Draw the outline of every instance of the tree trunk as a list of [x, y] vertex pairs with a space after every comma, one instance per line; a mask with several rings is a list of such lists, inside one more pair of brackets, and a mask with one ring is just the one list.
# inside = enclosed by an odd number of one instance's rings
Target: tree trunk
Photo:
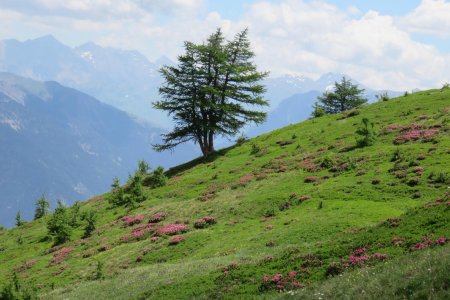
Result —
[[215, 151], [214, 146], [214, 132], [212, 131], [209, 132], [209, 138], [208, 136], [209, 142], [208, 140], [209, 146], [209, 153], [211, 153]]

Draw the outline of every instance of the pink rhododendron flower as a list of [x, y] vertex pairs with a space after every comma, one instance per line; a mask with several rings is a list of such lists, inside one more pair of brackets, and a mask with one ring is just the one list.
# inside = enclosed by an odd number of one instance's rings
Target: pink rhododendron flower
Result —
[[51, 266], [58, 264], [66, 259], [70, 253], [71, 252], [75, 249], [67, 247], [66, 247], [63, 247], [58, 251], [53, 254], [53, 258], [50, 263]]
[[367, 247], [362, 247], [364, 248], [360, 248], [353, 251], [352, 254], [353, 255], [357, 256], [362, 254], [366, 252], [366, 251], [370, 249]]
[[184, 224], [168, 224], [163, 227], [156, 230], [160, 234], [164, 234], [171, 235], [188, 231], [188, 226]]
[[296, 271], [292, 271], [287, 274], [289, 278], [294, 278], [297, 274], [297, 272]]
[[387, 257], [387, 255], [385, 254], [378, 253], [374, 253], [372, 256], [372, 258], [379, 260], [385, 260]]
[[144, 216], [142, 215], [138, 215], [134, 216], [126, 216], [122, 218], [122, 220], [124, 224], [124, 226], [131, 226], [139, 223], [143, 221], [144, 220]]
[[166, 217], [166, 213], [164, 212], [159, 212], [150, 217], [149, 223], [157, 223], [163, 221]]
[[444, 245], [447, 241], [447, 239], [443, 237], [439, 238], [434, 242], [439, 245]]
[[271, 280], [272, 282], [276, 282], [280, 281], [280, 279], [284, 276], [281, 274], [276, 274], [276, 276], [275, 274]]

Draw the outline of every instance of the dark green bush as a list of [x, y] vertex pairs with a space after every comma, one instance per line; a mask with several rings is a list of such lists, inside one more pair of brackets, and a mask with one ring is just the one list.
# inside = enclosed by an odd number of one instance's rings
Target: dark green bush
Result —
[[70, 225], [70, 215], [67, 209], [61, 201], [58, 201], [58, 205], [51, 217], [47, 223], [48, 234], [53, 238], [56, 245], [62, 244], [70, 240], [72, 229]]
[[367, 118], [363, 118], [361, 127], [357, 129], [356, 133], [362, 137], [358, 139], [357, 140], [357, 146], [360, 147], [372, 146], [375, 143], [376, 139], [376, 135], [374, 129], [374, 125]]
[[145, 181], [149, 183], [147, 184], [154, 188], [164, 186], [167, 184], [168, 179], [164, 173], [164, 168], [160, 166], [153, 171], [151, 175], [151, 176]]

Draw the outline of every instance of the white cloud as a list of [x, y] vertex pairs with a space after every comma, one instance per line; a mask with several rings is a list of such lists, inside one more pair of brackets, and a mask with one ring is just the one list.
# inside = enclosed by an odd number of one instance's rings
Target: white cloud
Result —
[[160, 13], [169, 14], [177, 14], [181, 12], [184, 14], [198, 12], [204, 5], [204, 0], [166, 0], [162, 1], [158, 0], [63, 0], [23, 0], [19, 1], [15, 0], [3, 0], [0, 4], [0, 8], [15, 10], [23, 13], [27, 15], [56, 16], [62, 16], [76, 18], [97, 20], [101, 19], [122, 18], [139, 18], [144, 17], [149, 14]]
[[[225, 35], [231, 38], [236, 32], [248, 27], [253, 48], [257, 54], [256, 61], [262, 70], [270, 70], [273, 75], [290, 74], [300, 74], [318, 78], [322, 73], [333, 72], [346, 73], [370, 87], [402, 90], [435, 87], [450, 79], [450, 53], [442, 53], [434, 47], [414, 40], [410, 32], [423, 32], [443, 36], [450, 35], [450, 4], [442, 0], [424, 0], [415, 10], [403, 17], [395, 17], [371, 11], [364, 14], [356, 7], [341, 9], [322, 0], [309, 1], [299, 0], [259, 1], [247, 6], [244, 14], [236, 21], [224, 19], [219, 12], [198, 13], [205, 9], [206, 0], [168, 0], [164, 1], [148, 0], [2, 0], [0, 7], [0, 17], [8, 12], [4, 27], [10, 28], [19, 23], [33, 30], [37, 28], [48, 33], [58, 32], [57, 36], [73, 36], [74, 32], [81, 36], [86, 36], [102, 45], [140, 50], [153, 59], [160, 55], [166, 55], [173, 59], [182, 52], [183, 41], [201, 42], [218, 27], [222, 27]], [[164, 21], [159, 20], [161, 15], [165, 16]]]
[[450, 38], [450, 2], [443, 0], [423, 0], [418, 7], [410, 13], [403, 17], [399, 18], [399, 24], [409, 31], [414, 32], [435, 35], [444, 38]]
[[383, 89], [388, 88], [402, 90], [438, 86], [444, 81], [449, 80], [450, 54], [441, 53], [433, 47], [413, 40], [409, 33], [398, 26], [395, 17], [382, 15], [372, 10], [359, 17], [354, 9], [341, 10], [322, 1], [285, 0], [279, 3], [261, 2], [252, 6], [239, 24], [250, 27], [251, 39], [258, 55], [257, 60], [262, 68], [271, 70], [273, 74], [290, 73], [298, 73], [316, 77], [327, 72], [339, 72], [346, 73], [371, 87]]

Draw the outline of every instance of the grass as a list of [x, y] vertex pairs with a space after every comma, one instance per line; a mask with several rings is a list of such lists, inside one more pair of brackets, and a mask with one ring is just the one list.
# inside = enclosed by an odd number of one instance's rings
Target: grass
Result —
[[284, 294], [278, 297], [280, 299], [335, 299], [446, 299], [449, 295], [450, 279], [448, 275], [448, 270], [450, 270], [450, 248], [447, 244], [447, 246], [435, 249], [423, 251], [400, 257], [374, 267], [364, 268], [335, 277], [305, 289], [299, 290], [290, 294]]
[[[261, 276], [298, 271], [296, 279], [306, 285], [305, 296], [312, 286], [319, 288], [337, 279], [326, 279], [331, 264], [347, 259], [352, 251], [368, 245], [370, 255], [379, 252], [387, 255], [387, 262], [370, 261], [370, 270], [382, 270], [392, 262], [410, 257], [410, 248], [426, 237], [450, 237], [449, 210], [445, 203], [424, 208], [425, 204], [445, 196], [450, 175], [449, 106], [450, 90], [430, 90], [366, 106], [355, 116], [333, 115], [310, 120], [280, 129], [218, 152], [206, 160], [198, 159], [167, 171], [170, 180], [167, 186], [145, 190], [146, 199], [135, 208], [113, 207], [101, 196], [81, 203], [81, 211], [93, 209], [98, 213], [97, 227], [92, 237], [82, 240], [83, 223], [72, 232], [71, 241], [63, 245], [73, 249], [65, 260], [55, 266], [50, 266], [52, 241], [45, 238], [47, 217], [10, 230], [0, 231], [0, 282], [9, 282], [15, 272], [24, 287], [34, 288], [40, 297], [54, 299], [125, 299], [218, 298], [279, 297], [275, 287], [261, 288]], [[143, 214], [146, 221], [156, 212], [164, 212], [168, 215], [163, 224], [185, 222], [190, 228], [185, 241], [173, 246], [168, 245], [170, 237], [164, 235], [156, 242], [149, 239], [123, 243], [121, 238], [133, 229], [122, 226], [121, 216]], [[424, 128], [439, 130], [431, 139], [394, 144], [400, 129], [390, 130], [392, 124], [403, 126], [418, 124]], [[360, 125], [363, 117], [375, 123], [377, 141], [372, 147], [356, 148], [356, 130]], [[203, 229], [194, 229], [194, 220], [212, 215], [218, 223]], [[95, 281], [97, 261], [102, 262], [104, 279]], [[338, 267], [345, 278], [364, 271]], [[401, 247], [391, 245], [394, 237], [403, 238]], [[31, 261], [35, 262], [28, 269], [18, 268]], [[311, 182], [305, 182], [306, 177], [315, 177]]]

